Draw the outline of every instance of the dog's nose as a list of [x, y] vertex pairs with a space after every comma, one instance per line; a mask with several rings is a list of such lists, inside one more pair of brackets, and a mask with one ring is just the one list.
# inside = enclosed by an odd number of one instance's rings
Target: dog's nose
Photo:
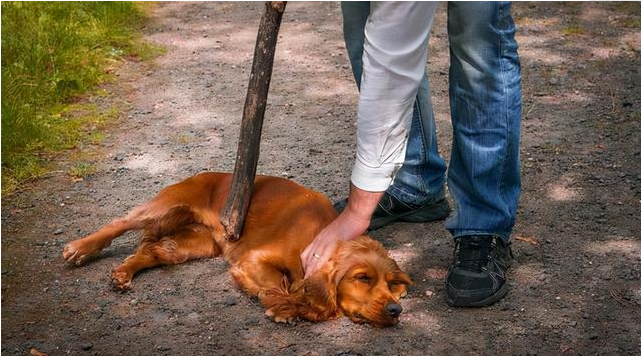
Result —
[[389, 314], [393, 317], [397, 317], [402, 313], [403, 309], [401, 306], [401, 305], [394, 303], [390, 303], [386, 305], [386, 309]]

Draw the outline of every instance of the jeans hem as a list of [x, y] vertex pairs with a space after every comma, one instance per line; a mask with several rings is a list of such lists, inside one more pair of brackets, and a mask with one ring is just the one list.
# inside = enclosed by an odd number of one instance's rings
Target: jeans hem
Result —
[[459, 230], [450, 230], [451, 233], [454, 239], [460, 238], [466, 236], [474, 235], [489, 236], [496, 236], [501, 238], [505, 243], [509, 242], [513, 231], [499, 231], [477, 230], [467, 230], [461, 229]]

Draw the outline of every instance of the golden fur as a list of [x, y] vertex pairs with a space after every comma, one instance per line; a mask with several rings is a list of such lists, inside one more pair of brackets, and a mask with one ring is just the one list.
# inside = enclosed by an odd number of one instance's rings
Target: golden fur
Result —
[[338, 215], [326, 197], [285, 179], [261, 176], [256, 178], [251, 203], [240, 240], [236, 242], [225, 241], [219, 215], [229, 191], [232, 175], [224, 173], [203, 173], [163, 189], [156, 197], [84, 238], [70, 242], [64, 247], [63, 258], [70, 263], [81, 264], [107, 246], [117, 237], [129, 230], [143, 230], [141, 242], [136, 252], [112, 271], [112, 283], [119, 291], [131, 288], [131, 279], [139, 270], [165, 264], [176, 264], [198, 258], [212, 258], [222, 254], [229, 263], [232, 277], [244, 291], [257, 297], [267, 309], [266, 315], [279, 322], [288, 322], [300, 318], [312, 321], [326, 320], [346, 315], [356, 322], [368, 322], [381, 327], [397, 324], [398, 316], [388, 311], [389, 304], [399, 307], [399, 300], [411, 280], [388, 255], [381, 244], [365, 236], [338, 244], [334, 257], [313, 275], [305, 280], [300, 254], [322, 228]]

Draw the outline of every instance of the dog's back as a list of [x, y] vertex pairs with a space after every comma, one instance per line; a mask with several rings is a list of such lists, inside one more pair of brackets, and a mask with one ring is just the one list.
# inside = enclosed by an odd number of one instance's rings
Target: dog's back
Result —
[[279, 278], [285, 275], [292, 281], [304, 278], [299, 255], [320, 230], [336, 216], [336, 212], [327, 198], [296, 183], [282, 178], [263, 176], [256, 177], [249, 209], [239, 242], [227, 242], [219, 217], [230, 190], [232, 175], [228, 173], [202, 173], [165, 188], [155, 197], [146, 203], [132, 210], [127, 216], [115, 220], [97, 232], [67, 245], [63, 254], [66, 260], [79, 264], [111, 243], [114, 238], [131, 229], [143, 229], [143, 239], [137, 253], [131, 256], [114, 270], [113, 283], [119, 289], [129, 288], [134, 274], [140, 270], [161, 264], [180, 263], [190, 259], [214, 257], [222, 254], [230, 264], [232, 273], [239, 285], [252, 294], [258, 293], [256, 288], [248, 288], [247, 284], [255, 284], [256, 278], [251, 276], [256, 269], [270, 267], [279, 271]]
[[169, 234], [182, 226], [197, 223], [212, 229], [212, 236], [218, 246], [222, 249], [224, 256], [232, 265], [248, 252], [264, 251], [277, 246], [279, 255], [291, 255], [282, 250], [284, 246], [299, 255], [321, 229], [337, 215], [329, 200], [323, 195], [284, 178], [265, 176], [258, 176], [255, 181], [250, 204], [240, 239], [236, 242], [228, 242], [224, 237], [223, 228], [220, 222], [220, 215], [229, 192], [232, 175], [227, 173], [201, 173], [164, 189], [152, 200], [146, 204], [145, 230], [160, 237]]

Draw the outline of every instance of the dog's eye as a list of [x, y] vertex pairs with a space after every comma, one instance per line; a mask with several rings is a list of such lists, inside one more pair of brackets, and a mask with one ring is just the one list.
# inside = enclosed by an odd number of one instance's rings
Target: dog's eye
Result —
[[369, 284], [371, 283], [371, 279], [368, 275], [364, 274], [359, 274], [355, 276], [355, 279], [361, 282]]

